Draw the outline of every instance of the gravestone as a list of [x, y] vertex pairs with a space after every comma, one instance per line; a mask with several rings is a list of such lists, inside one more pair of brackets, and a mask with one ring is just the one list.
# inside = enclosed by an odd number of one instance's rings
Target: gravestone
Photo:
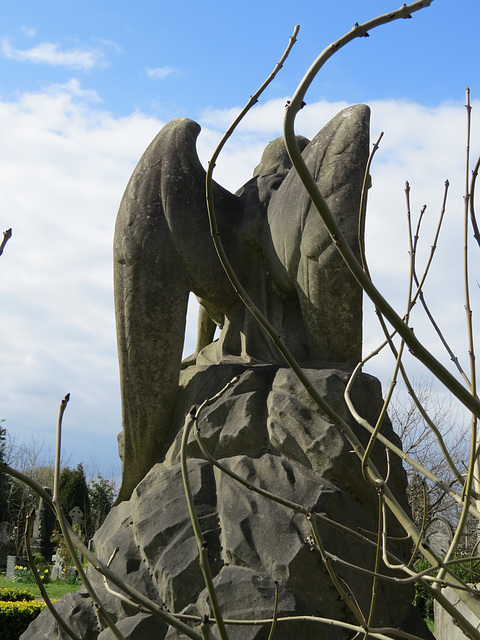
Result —
[[10, 527], [9, 523], [5, 522], [0, 522], [0, 566], [6, 566], [6, 559], [8, 554], [10, 550]]
[[18, 560], [16, 556], [8, 555], [7, 558], [6, 573], [5, 575], [7, 579], [12, 580], [13, 580], [14, 576], [15, 566], [17, 566], [18, 562], [16, 561]]
[[[35, 512], [35, 517], [31, 541], [31, 545], [32, 553], [40, 553], [48, 563], [51, 559], [54, 549], [54, 545], [51, 540], [55, 524], [55, 516], [53, 512], [43, 499], [44, 498], [40, 498], [39, 505]], [[52, 491], [47, 486], [43, 488], [51, 497]]]
[[424, 536], [427, 543], [440, 558], [444, 558], [450, 546], [454, 535], [452, 525], [445, 518], [437, 517], [431, 520], [425, 529]]
[[69, 515], [69, 516], [71, 520], [72, 527], [78, 526], [80, 529], [84, 526], [83, 511], [77, 505], [70, 510]]
[[59, 580], [63, 578], [64, 564], [62, 557], [58, 554], [54, 554], [52, 557], [53, 567], [52, 565], [51, 572], [52, 580]]

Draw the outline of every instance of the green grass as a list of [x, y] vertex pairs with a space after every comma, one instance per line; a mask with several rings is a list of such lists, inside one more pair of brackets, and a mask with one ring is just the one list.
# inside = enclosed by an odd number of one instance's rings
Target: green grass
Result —
[[433, 635], [434, 631], [434, 620], [430, 619], [425, 619], [427, 626]]
[[[50, 599], [58, 599], [68, 592], [75, 592], [80, 588], [81, 584], [68, 584], [62, 581], [55, 581], [45, 585], [45, 588]], [[7, 580], [4, 575], [0, 577], [0, 587], [4, 587], [24, 589], [30, 591], [35, 596], [40, 596], [40, 590], [36, 584], [20, 584], [11, 580]]]

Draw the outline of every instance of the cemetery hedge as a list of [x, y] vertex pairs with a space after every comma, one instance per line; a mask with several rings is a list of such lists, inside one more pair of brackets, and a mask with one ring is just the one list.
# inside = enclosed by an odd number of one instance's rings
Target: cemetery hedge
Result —
[[20, 636], [45, 607], [45, 603], [36, 601], [33, 595], [26, 590], [5, 587], [0, 589], [0, 618], [1, 640], [17, 640]]
[[29, 601], [35, 600], [35, 596], [31, 592], [26, 589], [21, 590], [16, 588], [4, 587], [0, 587], [0, 601], [3, 602]]

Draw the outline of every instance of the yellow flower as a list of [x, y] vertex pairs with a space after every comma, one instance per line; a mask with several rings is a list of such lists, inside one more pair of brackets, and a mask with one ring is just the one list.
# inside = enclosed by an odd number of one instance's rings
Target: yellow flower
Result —
[[15, 565], [15, 570], [18, 570], [19, 568], [19, 566], [17, 565]]
[[48, 569], [44, 569], [46, 570], [43, 572], [47, 574], [49, 571]]

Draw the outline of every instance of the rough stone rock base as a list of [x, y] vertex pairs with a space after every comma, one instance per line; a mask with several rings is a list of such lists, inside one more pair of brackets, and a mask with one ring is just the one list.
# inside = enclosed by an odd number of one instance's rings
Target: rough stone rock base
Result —
[[[197, 548], [186, 504], [179, 459], [182, 427], [189, 408], [216, 394], [235, 375], [239, 381], [203, 412], [199, 419], [200, 432], [210, 453], [223, 465], [246, 480], [372, 539], [378, 527], [378, 496], [363, 479], [359, 461], [339, 429], [313, 403], [290, 369], [273, 365], [226, 365], [188, 367], [183, 373], [175, 419], [176, 436], [164, 460], [155, 465], [135, 490], [130, 500], [115, 507], [94, 539], [95, 554], [106, 562], [115, 547], [120, 547], [110, 567], [131, 585], [171, 611], [197, 616], [211, 615], [209, 600], [199, 565]], [[205, 460], [192, 434], [187, 446], [189, 477], [222, 612], [227, 620], [268, 620], [273, 616], [276, 582], [278, 586], [278, 616], [316, 616], [354, 623], [353, 616], [336, 590], [317, 551], [309, 543], [312, 532], [308, 518], [243, 487]], [[373, 625], [380, 627], [398, 627], [427, 639], [432, 637], [411, 606], [413, 588], [382, 580], [378, 583]], [[91, 578], [127, 640], [180, 640], [184, 635], [105, 592], [101, 577], [93, 573]], [[325, 549], [345, 562], [373, 570], [375, 547], [323, 522], [318, 527]], [[350, 418], [343, 396], [349, 373], [339, 368], [310, 368], [306, 371], [315, 388], [350, 425], [365, 444], [369, 436]], [[109, 640], [114, 637], [107, 628], [101, 631], [88, 599], [79, 594], [57, 604], [66, 619], [84, 640]], [[352, 637], [352, 631], [306, 620], [276, 623], [275, 640], [338, 640]], [[337, 561], [333, 566], [342, 584], [368, 618], [373, 578]], [[374, 425], [381, 406], [381, 390], [378, 380], [363, 374], [354, 386], [353, 399], [359, 413]], [[22, 640], [61, 638], [49, 613], [43, 613], [22, 636]], [[270, 624], [256, 625], [227, 625], [230, 640], [262, 640], [268, 637]], [[400, 462], [393, 454], [390, 458], [389, 485], [406, 509], [406, 478]], [[393, 519], [388, 524], [390, 551], [405, 558], [411, 550]], [[378, 445], [372, 458], [382, 473], [386, 473], [386, 451]], [[383, 426], [383, 433], [398, 444], [388, 419]]]

